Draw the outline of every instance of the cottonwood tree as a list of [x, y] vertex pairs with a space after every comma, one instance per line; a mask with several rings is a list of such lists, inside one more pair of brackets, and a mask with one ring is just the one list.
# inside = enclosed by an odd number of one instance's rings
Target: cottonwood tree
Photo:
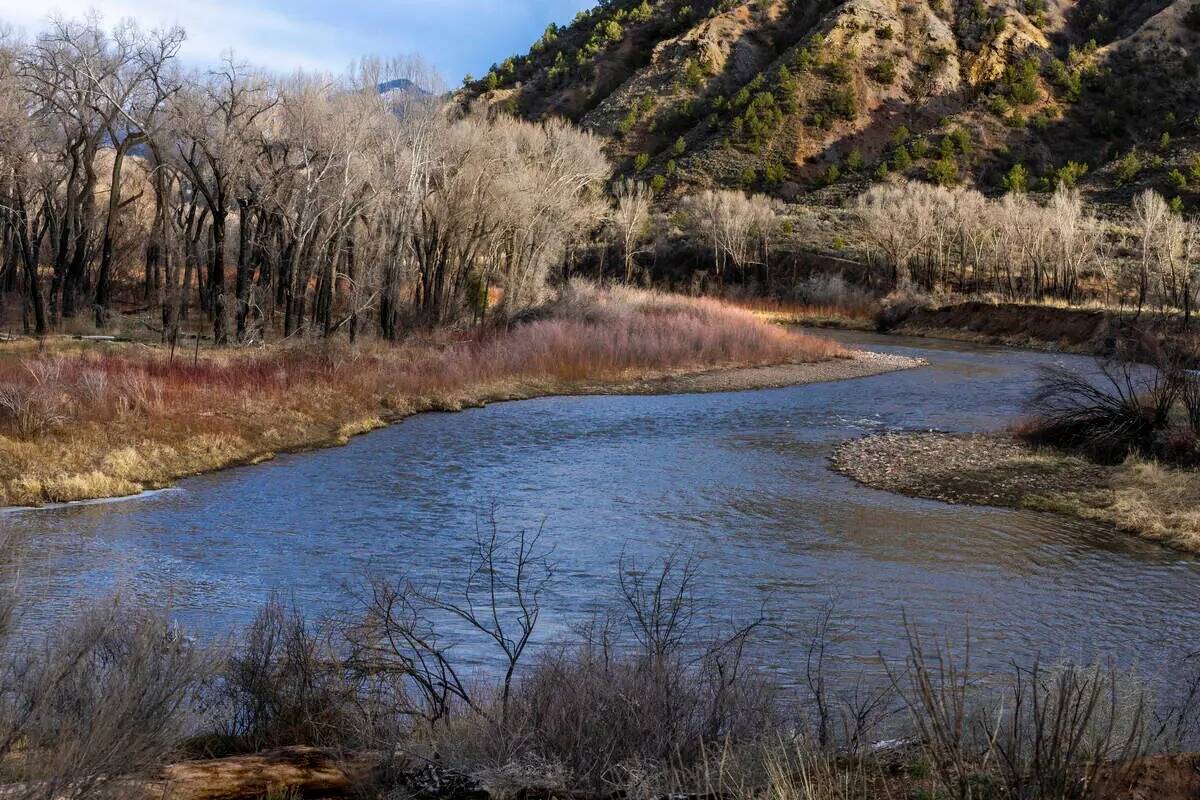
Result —
[[1039, 299], [1049, 295], [1077, 301], [1085, 275], [1104, 272], [1101, 263], [1105, 248], [1103, 227], [1085, 210], [1077, 190], [1061, 187], [1044, 206], [1025, 195], [1011, 194], [992, 202], [973, 190], [935, 186], [912, 182], [876, 186], [858, 198], [856, 213], [859, 230], [873, 257], [885, 272], [885, 283], [892, 288], [911, 282], [931, 291], [943, 287], [966, 291], [991, 291], [1010, 298]]
[[[197, 305], [208, 317], [215, 343], [260, 341], [277, 328], [285, 337], [346, 335], [353, 341], [365, 330], [396, 340], [407, 326], [455, 321], [493, 287], [502, 290], [504, 314], [538, 302], [552, 273], [604, 221], [603, 183], [611, 171], [596, 138], [558, 120], [533, 125], [507, 117], [448, 108], [436, 75], [417, 59], [366, 59], [345, 76], [309, 75], [283, 79], [246, 67], [231, 54], [212, 71], [183, 73], [174, 65], [182, 30], [144, 31], [127, 22], [106, 31], [95, 16], [79, 21], [59, 20], [30, 43], [0, 36], [0, 296], [19, 296], [25, 326], [40, 335], [76, 314], [90, 296], [98, 327], [106, 325], [116, 297], [139, 297], [161, 315], [162, 338], [173, 345]], [[226, 284], [230, 265], [236, 268], [232, 288]]]
[[45, 174], [52, 171], [47, 161], [38, 158], [38, 143], [50, 134], [35, 118], [30, 107], [31, 96], [23, 91], [16, 71], [21, 45], [8, 33], [0, 30], [0, 218], [3, 222], [3, 241], [5, 253], [0, 284], [8, 295], [19, 288], [22, 296], [22, 315], [25, 329], [42, 336], [49, 329], [38, 269], [43, 240], [48, 231], [48, 216], [38, 211], [38, 187], [53, 181]]
[[60, 23], [56, 26], [59, 39], [79, 55], [78, 70], [90, 88], [93, 106], [102, 110], [106, 139], [113, 152], [94, 305], [98, 327], [106, 321], [112, 299], [112, 277], [116, 231], [121, 210], [134, 199], [122, 200], [124, 162], [131, 149], [147, 143], [166, 122], [163, 106], [181, 89], [181, 80], [171, 66], [184, 39], [183, 29], [179, 27], [145, 33], [129, 21], [115, 28], [110, 45], [98, 51], [88, 45], [95, 40], [94, 31]]
[[721, 280], [728, 265], [740, 270], [752, 265], [767, 266], [772, 242], [778, 225], [778, 214], [775, 201], [762, 195], [750, 195], [737, 191], [723, 190], [719, 191], [708, 190], [685, 198], [682, 208], [683, 221], [689, 237], [698, 242], [704, 242], [712, 252], [717, 276]]
[[207, 207], [209, 222], [210, 255], [203, 299], [213, 321], [214, 340], [219, 344], [226, 342], [228, 334], [227, 301], [225, 281], [227, 228], [230, 215], [240, 200], [238, 190], [244, 181], [251, 164], [261, 152], [262, 130], [266, 115], [279, 101], [267, 81], [229, 56], [221, 67], [194, 81], [187, 91], [180, 92], [176, 103], [175, 158]]
[[642, 246], [648, 238], [651, 212], [652, 193], [644, 183], [628, 179], [615, 185], [613, 192], [615, 203], [610, 215], [609, 225], [612, 238], [620, 249], [623, 259], [625, 282], [631, 282], [637, 255], [643, 252]]

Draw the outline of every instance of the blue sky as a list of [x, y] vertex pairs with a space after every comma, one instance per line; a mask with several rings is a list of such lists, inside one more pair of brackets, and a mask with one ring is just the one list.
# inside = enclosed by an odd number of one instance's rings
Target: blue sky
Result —
[[448, 84], [455, 86], [466, 72], [479, 76], [493, 63], [515, 53], [525, 52], [550, 21], [568, 22], [578, 11], [596, 4], [594, 0], [395, 0], [376, 2], [361, 0], [249, 0], [13, 0], [0, 0], [0, 20], [31, 35], [44, 25], [50, 13], [79, 18], [94, 10], [109, 24], [130, 16], [146, 27], [177, 23], [187, 28], [189, 39], [183, 50], [184, 59], [198, 65], [215, 62], [225, 50], [232, 49], [240, 60], [286, 73], [296, 69], [341, 71], [353, 60], [365, 54], [385, 56], [419, 53], [441, 72]]

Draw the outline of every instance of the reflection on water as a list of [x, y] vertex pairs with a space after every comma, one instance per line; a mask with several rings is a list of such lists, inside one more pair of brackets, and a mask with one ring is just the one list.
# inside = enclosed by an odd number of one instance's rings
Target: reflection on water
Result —
[[452, 578], [460, 571], [479, 509], [495, 501], [505, 528], [545, 526], [564, 578], [550, 602], [546, 631], [560, 631], [606, 598], [622, 550], [641, 561], [682, 545], [704, 558], [704, 592], [719, 608], [752, 613], [765, 599], [781, 624], [762, 657], [790, 675], [807, 647], [806, 631], [824, 600], [835, 594], [849, 633], [844, 658], [857, 662], [903, 651], [901, 613], [928, 630], [960, 632], [969, 620], [978, 666], [1001, 666], [1013, 658], [1110, 656], [1154, 670], [1166, 669], [1193, 648], [1200, 597], [1200, 562], [1082, 522], [1034, 513], [950, 506], [868, 490], [827, 470], [827, 458], [838, 441], [893, 427], [980, 431], [1001, 426], [1018, 414], [1038, 366], [1062, 357], [943, 342], [829, 334], [878, 349], [926, 357], [929, 368], [853, 381], [747, 393], [696, 396], [559, 398], [499, 405], [452, 415], [426, 415], [354, 440], [351, 445], [184, 481], [180, 490], [127, 502], [0, 514], [0, 528], [15, 529], [29, 546], [21, 567], [25, 584], [41, 598], [28, 619], [35, 625], [81, 599], [116, 589], [143, 602], [168, 603], [185, 625], [221, 633], [247, 620], [271, 589], [284, 589], [314, 612], [340, 603], [340, 588], [371, 572]]

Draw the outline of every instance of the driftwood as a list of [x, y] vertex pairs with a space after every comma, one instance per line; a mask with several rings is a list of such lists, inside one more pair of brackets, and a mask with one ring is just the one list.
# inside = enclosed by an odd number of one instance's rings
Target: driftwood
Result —
[[256, 754], [201, 761], [182, 762], [165, 768], [162, 778], [148, 785], [144, 797], [165, 800], [259, 800], [272, 792], [286, 792], [303, 797], [347, 797], [370, 775], [379, 759], [355, 757], [344, 761], [328, 751], [310, 747], [290, 747]]

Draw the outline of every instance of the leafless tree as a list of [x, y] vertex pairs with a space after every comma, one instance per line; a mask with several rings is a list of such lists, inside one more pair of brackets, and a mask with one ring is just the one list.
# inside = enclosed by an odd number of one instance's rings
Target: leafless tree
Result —
[[447, 717], [458, 703], [491, 719], [487, 698], [477, 696], [454, 650], [464, 645], [462, 637], [449, 638], [454, 629], [482, 635], [502, 658], [503, 670], [499, 693], [499, 715], [492, 721], [504, 725], [517, 672], [541, 615], [543, 601], [554, 575], [549, 551], [542, 546], [540, 533], [502, 536], [494, 511], [477, 527], [475, 543], [464, 580], [445, 585], [420, 587], [410, 582], [372, 581], [369, 592], [363, 597], [364, 613], [348, 634], [351, 652], [348, 663], [365, 678], [389, 681], [391, 697], [405, 715], [419, 717], [431, 725]]
[[636, 257], [644, 252], [643, 247], [648, 238], [650, 221], [652, 194], [644, 183], [628, 179], [615, 185], [613, 192], [615, 204], [610, 217], [610, 227], [613, 239], [621, 250], [624, 263], [624, 276], [626, 283], [631, 282], [636, 261]]
[[715, 267], [718, 278], [722, 277], [728, 264], [739, 270], [752, 265], [768, 266], [771, 244], [777, 232], [778, 214], [775, 201], [762, 195], [749, 195], [736, 191], [706, 191], [685, 198], [682, 210], [688, 232], [694, 240], [705, 243], [713, 253]]

